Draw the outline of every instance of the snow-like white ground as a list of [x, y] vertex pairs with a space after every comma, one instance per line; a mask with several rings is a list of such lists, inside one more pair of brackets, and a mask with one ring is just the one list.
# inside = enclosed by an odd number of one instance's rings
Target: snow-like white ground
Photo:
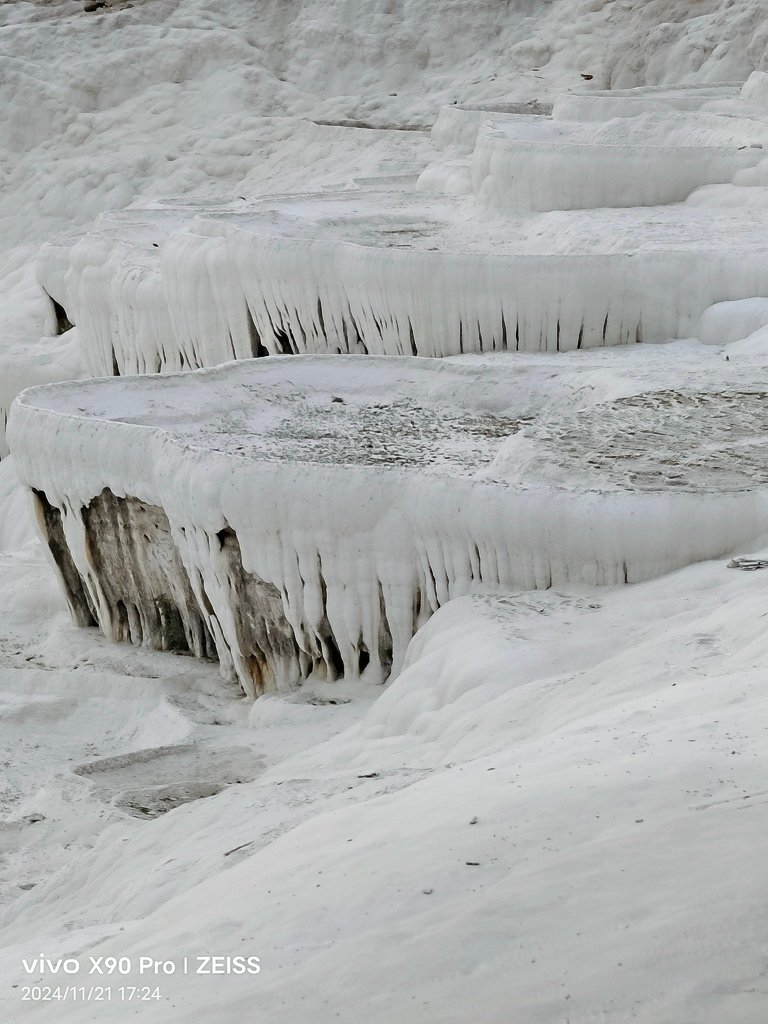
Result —
[[[488, 1022], [508, 1022], [510, 1001], [531, 1022], [587, 1018], [758, 1023], [765, 1005], [760, 946], [765, 924], [755, 895], [762, 872], [764, 721], [761, 692], [766, 643], [763, 574], [730, 571], [725, 558], [627, 588], [572, 588], [460, 598], [435, 615], [411, 644], [404, 671], [386, 692], [328, 683], [249, 705], [210, 668], [177, 657], [107, 646], [95, 633], [71, 628], [47, 568], [35, 546], [3, 558], [4, 741], [11, 747], [24, 735], [23, 762], [9, 749], [2, 966], [10, 985], [54, 980], [51, 971], [24, 975], [21, 956], [122, 954], [173, 959], [220, 951], [262, 956], [263, 971], [255, 977], [162, 976], [163, 1003], [141, 1004], [145, 1019], [162, 1021], [248, 1020], [255, 1005], [271, 1021], [391, 1020], [467, 1022], [480, 998]], [[503, 357], [529, 385], [527, 403], [550, 401], [550, 409], [611, 406], [675, 377], [697, 392], [731, 372], [736, 385], [765, 373], [765, 355], [724, 356], [721, 346], [677, 345], [558, 357]], [[4, 996], [11, 1019], [57, 1017], [78, 1022], [127, 1019], [132, 1008], [116, 1004], [27, 1005], [11, 987]], [[752, 309], [729, 311], [748, 331]]]
[[[560, 1020], [759, 1022], [763, 1017], [765, 915], [759, 897], [765, 827], [765, 620], [762, 573], [735, 573], [716, 561], [629, 589], [564, 591], [465, 599], [441, 611], [413, 643], [405, 673], [376, 703], [316, 704], [267, 697], [255, 705], [247, 732], [243, 706], [204, 669], [180, 671], [171, 656], [125, 654], [67, 626], [52, 595], [41, 609], [42, 568], [30, 554], [3, 558], [3, 575], [17, 587], [12, 616], [3, 615], [4, 686], [3, 737], [14, 765], [27, 752], [31, 766], [10, 775], [2, 927], [5, 1020], [111, 1021], [133, 1019], [130, 1004], [24, 1004], [15, 985], [59, 980], [49, 971], [24, 974], [22, 956], [125, 955], [181, 960], [202, 952], [261, 956], [259, 976], [152, 976], [165, 1000], [141, 1004], [141, 1019], [160, 1022], [265, 1019], [288, 1022], [348, 1020], [470, 1021], [507, 1022], [510, 1016], [537, 1024]], [[153, 817], [155, 786], [170, 801], [196, 796], [194, 786], [229, 783], [223, 791]], [[236, 780], [245, 749], [257, 778]], [[359, 725], [316, 748], [315, 744], [357, 718]], [[183, 743], [175, 763], [157, 745]], [[133, 750], [142, 752], [116, 763], [99, 759]], [[82, 760], [96, 766], [88, 776], [71, 771]], [[119, 982], [147, 983], [136, 971]], [[26, 747], [15, 751], [22, 722]]]
[[[445, 604], [410, 642], [404, 670], [388, 688], [338, 681], [250, 702], [205, 662], [108, 643], [95, 631], [74, 628], [34, 529], [13, 456], [0, 467], [0, 1020], [214, 1024], [219, 1022], [465, 1024], [762, 1024], [768, 1014], [765, 907], [766, 616], [764, 573], [729, 570], [726, 535], [745, 553], [768, 557], [760, 514], [735, 538], [730, 514], [718, 528], [724, 556], [628, 587], [558, 586], [547, 591], [474, 594]], [[467, 167], [484, 115], [554, 113], [559, 123], [685, 111], [732, 118], [741, 82], [768, 63], [768, 20], [761, 0], [478, 0], [411, 0], [376, 4], [358, 0], [114, 0], [88, 13], [80, 0], [14, 0], [0, 6], [0, 410], [26, 386], [86, 375], [80, 323], [69, 332], [35, 281], [38, 247], [63, 233], [81, 238], [153, 208], [141, 245], [130, 236], [90, 250], [99, 285], [119, 251], [138, 288], [113, 294], [111, 336], [139, 331], [150, 372], [162, 355], [154, 295], [161, 222], [216, 223], [222, 200], [238, 211], [263, 195], [336, 192], [411, 193], [442, 144], [431, 185], [455, 196], [472, 192]], [[759, 493], [764, 483], [761, 395], [768, 392], [768, 292], [764, 283], [766, 166], [761, 162], [667, 210], [605, 211], [573, 236], [575, 252], [593, 243], [610, 269], [585, 310], [621, 282], [689, 296], [680, 307], [650, 303], [660, 339], [698, 336], [691, 341], [554, 355], [482, 357], [520, 380], [521, 415], [541, 414], [530, 448], [513, 447], [506, 468], [648, 498], [664, 461], [668, 491]], [[241, 291], [213, 293], [201, 287], [221, 270], [211, 255], [211, 278], [199, 275], [185, 294], [190, 356], [230, 340], [253, 343]], [[170, 958], [177, 974], [86, 975], [89, 953]], [[647, 276], [611, 270], [629, 248], [650, 265], [659, 261], [658, 221], [671, 224], [687, 258]], [[258, 955], [258, 976], [180, 974], [183, 956]], [[113, 1000], [24, 1000], [24, 984], [112, 984]], [[557, 213], [531, 224], [525, 244], [544, 252], [581, 215]], [[84, 969], [70, 977], [22, 964], [40, 956], [77, 956]], [[118, 985], [152, 982], [162, 1000], [120, 1002]], [[768, 108], [765, 78], [756, 77], [742, 99], [759, 119]], [[198, 258], [212, 240], [180, 228]], [[458, 200], [421, 194], [417, 202], [451, 210]], [[122, 456], [106, 442], [102, 459], [114, 471]], [[186, 366], [174, 344], [168, 368]]]

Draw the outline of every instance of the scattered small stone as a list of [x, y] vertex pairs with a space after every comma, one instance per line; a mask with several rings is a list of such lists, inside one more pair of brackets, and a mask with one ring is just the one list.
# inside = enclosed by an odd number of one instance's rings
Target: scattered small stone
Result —
[[472, 861], [465, 861], [466, 866], [480, 866], [480, 862]]
[[30, 824], [34, 824], [45, 820], [45, 815], [38, 813], [34, 813], [27, 816], [25, 820]]
[[101, 2], [93, 2], [87, 3], [84, 7], [84, 12], [89, 13], [94, 12], [106, 6], [105, 0], [101, 0]]
[[345, 404], [345, 400], [342, 397], [338, 396], [332, 396], [332, 400], [331, 398], [332, 403], [338, 403]]
[[433, 893], [434, 890], [431, 888], [424, 888], [422, 891], [425, 895], [429, 895]]
[[379, 776], [379, 772], [375, 771], [374, 772], [358, 774], [357, 778], [362, 779], [375, 778]]
[[595, 77], [591, 74], [586, 74], [582, 73], [581, 75], [582, 79], [586, 81], [591, 81]]
[[635, 823], [637, 824], [645, 822], [643, 821], [645, 820], [641, 818], [639, 819], [635, 819]]
[[229, 850], [224, 852], [223, 856], [227, 857], [234, 853], [253, 845], [253, 841], [249, 841]]
[[470, 819], [469, 824], [473, 825], [479, 822], [477, 821], [479, 820], [477, 816], [474, 816]]
[[748, 557], [735, 557], [727, 565], [728, 568], [735, 569], [739, 569], [743, 571], [753, 571], [768, 568], [768, 560], [747, 558]]
[[35, 887], [37, 883], [33, 882], [29, 882], [25, 883], [20, 883], [18, 886], [19, 889], [27, 891]]

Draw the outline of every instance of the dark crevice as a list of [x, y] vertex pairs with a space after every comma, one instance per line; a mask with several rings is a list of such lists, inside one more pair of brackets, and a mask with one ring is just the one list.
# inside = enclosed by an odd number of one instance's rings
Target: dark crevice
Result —
[[388, 620], [382, 584], [378, 581], [379, 606], [380, 616], [378, 645], [379, 649], [379, 656], [382, 668], [383, 680], [387, 680], [391, 672], [392, 665], [393, 649], [391, 631]]
[[373, 311], [370, 312], [380, 337], [383, 341], [383, 330], [380, 322]]
[[46, 292], [46, 294], [52, 304], [56, 323], [56, 336], [60, 336], [72, 329], [74, 325], [71, 321], [64, 307]]
[[318, 297], [317, 302], [317, 310], [318, 320], [323, 338], [327, 341], [327, 336], [324, 319], [322, 304], [320, 297]]
[[212, 616], [214, 612], [213, 606], [202, 582], [202, 578], [199, 579], [199, 588], [203, 607], [206, 613]]
[[482, 580], [482, 569], [480, 551], [478, 546], [475, 541], [473, 544], [476, 561], [476, 573], [473, 572], [473, 579]]
[[411, 352], [412, 356], [417, 356], [418, 353], [415, 341], [414, 333], [412, 325], [410, 318], [408, 318], [409, 336]]
[[49, 502], [44, 492], [33, 489], [35, 504], [40, 517], [44, 536], [59, 573], [67, 601], [76, 624], [83, 627], [97, 626], [97, 621], [93, 607], [80, 575], [74, 563], [64, 535], [61, 512], [59, 508]]
[[290, 339], [287, 333], [281, 328], [274, 328], [274, 334], [277, 346], [282, 355], [292, 355], [294, 354]]
[[219, 542], [221, 550], [222, 550], [233, 537], [236, 542], [236, 536], [233, 530], [228, 527], [226, 527], [217, 533], [216, 536]]
[[412, 633], [415, 634], [420, 627], [423, 607], [423, 597], [421, 587], [417, 585], [414, 590], [412, 608]]
[[327, 675], [330, 680], [341, 678], [344, 674], [344, 664], [334, 635], [327, 617], [327, 587], [322, 570], [322, 562], [318, 555], [318, 569], [322, 598], [323, 615], [317, 629], [318, 638], [322, 646]]
[[362, 351], [363, 354], [367, 355], [369, 354], [368, 349], [364, 341], [356, 321], [350, 310], [348, 311], [349, 319], [355, 334], [356, 343], [356, 348]]

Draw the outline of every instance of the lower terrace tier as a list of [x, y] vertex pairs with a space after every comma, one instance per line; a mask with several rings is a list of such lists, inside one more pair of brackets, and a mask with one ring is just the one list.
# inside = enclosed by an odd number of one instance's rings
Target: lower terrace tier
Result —
[[454, 597], [499, 587], [524, 590], [571, 584], [606, 585], [634, 582], [728, 552], [768, 528], [767, 476], [760, 465], [768, 431], [767, 395], [737, 377], [724, 389], [721, 373], [693, 371], [690, 391], [659, 388], [663, 366], [635, 393], [625, 393], [629, 360], [609, 371], [595, 352], [592, 376], [581, 367], [559, 379], [551, 357], [492, 356], [445, 360], [313, 356], [251, 360], [191, 373], [61, 384], [27, 390], [14, 404], [8, 435], [21, 477], [35, 495], [39, 527], [54, 559], [76, 622], [99, 626], [110, 639], [217, 658], [249, 695], [295, 687], [308, 678], [384, 680], [399, 670], [410, 638], [435, 610]]

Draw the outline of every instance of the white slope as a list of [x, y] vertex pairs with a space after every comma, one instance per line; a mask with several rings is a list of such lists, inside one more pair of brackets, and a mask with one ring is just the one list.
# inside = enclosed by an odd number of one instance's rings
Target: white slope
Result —
[[581, 75], [591, 75], [595, 87], [613, 88], [673, 81], [744, 81], [764, 56], [768, 37], [757, 0], [708, 0], [695, 11], [680, 0], [666, 0], [652, 5], [598, 0], [521, 0], [502, 5], [490, 0], [468, 5], [457, 0], [418, 0], [390, 6], [346, 0], [272, 0], [255, 9], [250, 0], [230, 0], [224, 13], [215, 0], [144, 0], [87, 13], [78, 0], [5, 4], [0, 15], [0, 46], [9, 59], [1, 99], [6, 175], [0, 211], [4, 245], [38, 241], [57, 228], [85, 222], [104, 209], [121, 207], [149, 187], [155, 195], [187, 193], [240, 179], [297, 128], [279, 120], [308, 114], [324, 120], [378, 119], [380, 123], [431, 123], [440, 103], [504, 97], [527, 99], [550, 88], [583, 84]]
[[10, 551], [19, 549], [36, 537], [31, 511], [29, 493], [18, 478], [14, 458], [6, 457], [0, 463], [0, 551]]
[[[143, 1021], [252, 1020], [254, 1011], [277, 1024], [365, 1020], [460, 1024], [479, 1018], [491, 1024], [520, 1019], [533, 1024], [589, 1019], [757, 1024], [764, 1005], [760, 944], [767, 924], [759, 901], [765, 809], [762, 665], [766, 655], [762, 573], [736, 573], [718, 561], [632, 588], [466, 598], [443, 609], [412, 643], [405, 672], [352, 731], [276, 764], [255, 780], [140, 823], [116, 812], [88, 826], [90, 850], [59, 854], [53, 874], [43, 866], [43, 850], [67, 832], [83, 804], [82, 777], [63, 774], [41, 803], [26, 802], [18, 817], [39, 807], [48, 817], [20, 832], [28, 882], [37, 882], [2, 914], [3, 970], [9, 984], [57, 983], [50, 971], [25, 975], [20, 960], [38, 954], [147, 956], [173, 960], [179, 973], [157, 977], [133, 971], [112, 984], [157, 984], [162, 999], [141, 1004]], [[112, 1021], [131, 1020], [137, 1006], [123, 1003], [24, 1003], [9, 985], [2, 996], [9, 1020]], [[342, 708], [298, 706], [276, 697], [256, 703], [257, 745], [290, 733], [305, 740]], [[213, 953], [260, 956], [263, 969], [257, 977], [181, 975], [182, 957]]]

